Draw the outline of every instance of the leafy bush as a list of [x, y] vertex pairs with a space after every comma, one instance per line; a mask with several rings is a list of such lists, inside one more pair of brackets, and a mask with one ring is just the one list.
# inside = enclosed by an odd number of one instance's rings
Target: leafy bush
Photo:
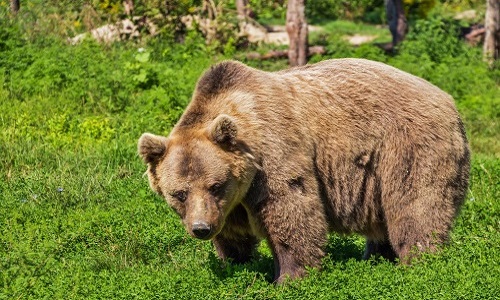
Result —
[[407, 16], [411, 19], [416, 17], [421, 18], [425, 18], [428, 14], [434, 7], [436, 4], [436, 0], [405, 0], [403, 1], [405, 8], [405, 12]]
[[249, 0], [249, 4], [251, 8], [256, 14], [258, 19], [280, 19], [282, 20], [286, 18], [286, 4], [285, 6], [286, 1], [284, 0], [275, 1], [271, 0]]
[[373, 12], [382, 12], [379, 8], [384, 8], [384, 4], [383, 0], [366, 0], [344, 1], [337, 1], [321, 0], [317, 1], [311, 1], [306, 4], [306, 16], [312, 20], [334, 20], [340, 18], [352, 20], [362, 20], [367, 13], [373, 13], [370, 17], [372, 21], [378, 20], [379, 22], [380, 18], [374, 16]]
[[455, 21], [438, 16], [433, 18], [418, 20], [412, 27], [401, 47], [401, 53], [408, 54], [417, 57], [424, 54], [428, 56], [431, 61], [438, 63], [442, 62], [447, 57], [455, 57], [467, 52], [466, 45], [458, 39], [460, 29], [459, 24]]

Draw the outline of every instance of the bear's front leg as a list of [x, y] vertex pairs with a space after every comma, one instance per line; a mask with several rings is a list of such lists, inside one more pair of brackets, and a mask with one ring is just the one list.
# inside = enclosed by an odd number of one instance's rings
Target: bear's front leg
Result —
[[268, 199], [264, 201], [259, 214], [267, 235], [268, 242], [273, 252], [275, 263], [275, 282], [280, 283], [287, 279], [288, 277], [293, 278], [302, 277], [305, 273], [307, 267], [319, 267], [324, 254], [324, 249], [327, 239], [327, 231], [328, 227], [323, 205], [315, 193], [308, 194], [306, 188], [297, 189], [293, 186], [286, 190], [282, 190], [278, 193], [270, 195]]
[[223, 260], [229, 259], [237, 263], [244, 263], [250, 260], [256, 248], [259, 241], [252, 232], [249, 222], [248, 213], [242, 205], [238, 205], [228, 216], [226, 219], [225, 225], [221, 232], [212, 240], [219, 257]]
[[236, 263], [243, 263], [248, 262], [251, 258], [256, 248], [258, 241], [254, 236], [248, 235], [238, 235], [226, 236], [223, 234], [219, 235], [213, 239], [213, 243], [217, 252], [218, 256], [223, 260], [227, 260], [229, 259]]

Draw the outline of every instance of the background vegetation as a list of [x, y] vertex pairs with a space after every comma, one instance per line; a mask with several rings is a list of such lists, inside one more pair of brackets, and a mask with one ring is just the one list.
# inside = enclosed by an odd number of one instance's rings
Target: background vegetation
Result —
[[[473, 153], [470, 190], [452, 234], [451, 244], [438, 254], [425, 256], [411, 267], [398, 266], [382, 260], [362, 261], [363, 237], [331, 235], [322, 271], [312, 270], [307, 278], [281, 286], [270, 285], [273, 274], [272, 256], [263, 242], [256, 258], [246, 265], [220, 264], [211, 244], [189, 238], [178, 219], [162, 200], [151, 192], [143, 175], [145, 168], [136, 154], [136, 140], [145, 131], [167, 135], [187, 104], [197, 79], [206, 68], [217, 61], [237, 57], [260, 69], [274, 70], [286, 67], [286, 61], [245, 61], [246, 49], [232, 42], [217, 46], [207, 45], [200, 32], [179, 28], [174, 35], [167, 23], [156, 37], [102, 45], [90, 40], [71, 46], [65, 38], [121, 17], [123, 12], [119, 1], [25, 1], [17, 17], [9, 16], [7, 0], [0, 2], [0, 299], [335, 299], [498, 299], [500, 295], [500, 138], [500, 72], [498, 67], [489, 68], [482, 60], [481, 49], [467, 45], [457, 36], [461, 23], [452, 19], [454, 12], [470, 8], [481, 8], [482, 1], [434, 1], [424, 16], [415, 14], [407, 37], [395, 55], [388, 55], [375, 45], [350, 46], [341, 35], [363, 31], [384, 33], [386, 29], [360, 22], [380, 22], [385, 18], [368, 16], [380, 14], [379, 1], [353, 1], [351, 11], [339, 6], [340, 1], [313, 1], [308, 8], [309, 17], [325, 29], [322, 33], [311, 36], [311, 44], [325, 44], [328, 54], [311, 58], [311, 62], [337, 57], [362, 57], [387, 63], [429, 80], [453, 96], [466, 125]], [[252, 6], [262, 22], [278, 22], [285, 17], [280, 1], [253, 0]], [[171, 2], [169, 16], [179, 16], [198, 7], [200, 1], [178, 0]], [[158, 1], [142, 1], [135, 11], [153, 16], [162, 12]], [[263, 50], [253, 45], [250, 50]], [[224, 9], [231, 10], [231, 2]]]

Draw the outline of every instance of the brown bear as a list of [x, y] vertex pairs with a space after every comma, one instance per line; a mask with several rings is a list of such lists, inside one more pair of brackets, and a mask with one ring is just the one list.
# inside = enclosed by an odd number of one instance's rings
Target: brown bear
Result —
[[141, 136], [138, 145], [139, 154], [148, 165], [148, 175], [151, 188], [164, 198], [180, 217], [188, 233], [194, 237], [212, 241], [220, 258], [241, 262], [248, 261], [260, 239], [266, 239], [274, 256], [276, 281], [303, 276], [307, 266], [318, 267], [323, 256], [328, 232], [361, 234], [367, 238], [365, 258], [375, 255], [405, 261], [416, 251], [432, 250], [447, 240], [452, 223], [464, 200], [468, 184], [470, 155], [465, 132], [451, 96], [424, 80], [384, 64], [362, 59], [335, 59], [276, 72], [259, 71], [236, 61], [225, 61], [210, 68], [199, 80], [190, 104], [167, 138], [146, 133]]

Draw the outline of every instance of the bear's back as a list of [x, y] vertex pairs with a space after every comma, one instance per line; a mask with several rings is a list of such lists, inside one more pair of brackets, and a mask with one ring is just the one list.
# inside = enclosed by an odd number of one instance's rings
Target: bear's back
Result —
[[[261, 100], [260, 106], [264, 110], [283, 112], [286, 120], [296, 118], [298, 124], [311, 132], [333, 136], [344, 135], [363, 140], [370, 136], [376, 139], [384, 138], [389, 131], [402, 131], [416, 143], [425, 143], [428, 138], [436, 136], [440, 137], [452, 134], [459, 140], [463, 139], [460, 120], [451, 96], [425, 80], [382, 63], [361, 59], [333, 59], [314, 64], [272, 73], [271, 75], [280, 78], [270, 84], [282, 86], [269, 90], [280, 92]], [[279, 114], [268, 117], [279, 119]]]

